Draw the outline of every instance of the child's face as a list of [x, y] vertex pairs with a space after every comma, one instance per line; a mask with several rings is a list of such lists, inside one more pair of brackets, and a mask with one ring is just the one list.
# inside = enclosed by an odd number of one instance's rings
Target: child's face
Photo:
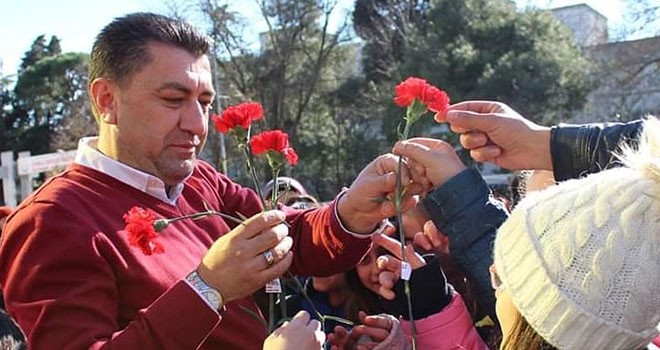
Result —
[[377, 246], [373, 246], [370, 250], [368, 254], [360, 261], [356, 267], [356, 271], [359, 278], [362, 284], [367, 288], [377, 294], [380, 287], [380, 285], [378, 278], [379, 274], [379, 270], [377, 266], [376, 261], [379, 255], [379, 250]]

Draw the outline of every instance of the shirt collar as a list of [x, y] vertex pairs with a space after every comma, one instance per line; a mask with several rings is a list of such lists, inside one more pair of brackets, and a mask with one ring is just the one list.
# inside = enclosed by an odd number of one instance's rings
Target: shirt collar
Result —
[[164, 182], [159, 178], [131, 167], [121, 162], [106, 156], [97, 149], [98, 137], [86, 137], [79, 140], [77, 151], [74, 162], [101, 172], [154, 197], [170, 204], [175, 205], [177, 199], [182, 192], [184, 187], [183, 183], [180, 183], [170, 189], [169, 194], [166, 190]]

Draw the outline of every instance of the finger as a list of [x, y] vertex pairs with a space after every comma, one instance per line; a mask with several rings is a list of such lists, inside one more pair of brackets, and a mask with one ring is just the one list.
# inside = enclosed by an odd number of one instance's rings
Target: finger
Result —
[[470, 132], [471, 130], [466, 128], [460, 127], [459, 126], [450, 124], [450, 130], [455, 133], [460, 134], [462, 134]]
[[337, 325], [333, 330], [335, 337], [341, 338], [347, 336], [349, 331], [342, 326]]
[[283, 258], [276, 262], [266, 269], [262, 270], [258, 272], [260, 280], [262, 281], [262, 286], [266, 284], [269, 281], [282, 276], [289, 268], [292, 262], [293, 258], [293, 252], [288, 252]]
[[394, 235], [396, 232], [396, 227], [388, 221], [388, 223], [383, 227], [381, 232], [378, 234], [382, 234], [388, 236]]
[[312, 332], [316, 341], [320, 347], [323, 343], [325, 343], [326, 338], [326, 333], [322, 330], [322, 326], [320, 322], [319, 321], [315, 319], [311, 319], [307, 325], [306, 324], [306, 328]]
[[[420, 199], [416, 192], [410, 191], [411, 193], [405, 195], [402, 199], [401, 210], [406, 211], [411, 209], [418, 205]], [[383, 217], [391, 217], [395, 216], [398, 212], [395, 203], [392, 201], [385, 201], [380, 204], [380, 212]], [[391, 193], [390, 197], [394, 197], [396, 195]], [[411, 188], [412, 186], [408, 187]]]
[[[394, 154], [406, 157], [423, 166], [427, 167], [431, 165], [436, 159], [436, 158], [431, 151], [431, 147], [420, 142], [416, 142], [409, 140], [400, 141], [395, 144], [392, 150]], [[436, 140], [440, 143], [442, 141]]]
[[308, 329], [315, 332], [323, 330], [322, 329], [322, 325], [318, 320], [314, 319], [310, 319], [310, 320], [306, 327]]
[[436, 113], [434, 117], [434, 120], [438, 123], [445, 123], [449, 120], [447, 120], [447, 116], [446, 112], [444, 113]]
[[[281, 242], [276, 245], [276, 246], [269, 250], [273, 255], [274, 261], [277, 261], [281, 259], [288, 253], [289, 253], [292, 247], [293, 243], [293, 239], [290, 237], [285, 237]], [[273, 265], [271, 264], [266, 264], [269, 265]]]
[[382, 271], [399, 272], [401, 268], [401, 260], [387, 255], [381, 255], [377, 257], [376, 262], [378, 269]]
[[433, 243], [432, 243], [431, 239], [422, 232], [419, 232], [414, 235], [413, 239], [413, 243], [423, 249], [429, 251], [433, 249], [434, 247]]
[[[354, 327], [352, 333], [358, 336], [366, 335], [372, 338], [374, 341], [379, 342], [385, 339], [389, 334], [389, 330], [384, 329], [370, 326], [363, 325], [359, 325]], [[364, 343], [360, 343], [363, 345], [367, 345], [369, 342]]]
[[243, 230], [231, 230], [235, 234], [239, 234], [249, 239], [259, 234], [263, 231], [284, 221], [286, 217], [283, 211], [277, 210], [273, 210], [260, 213], [255, 215], [249, 218], [242, 224]]
[[[260, 254], [265, 251], [271, 249], [271, 250], [279, 244], [280, 244], [288, 237], [289, 239], [289, 229], [286, 225], [282, 224], [278, 224], [274, 226], [264, 230], [259, 234], [252, 237], [249, 241], [254, 247], [255, 251], [255, 255]], [[280, 258], [285, 252], [279, 255]]]
[[371, 237], [373, 242], [379, 246], [383, 247], [389, 252], [399, 259], [401, 259], [401, 249], [402, 245], [399, 241], [391, 237], [381, 234], [376, 234]]
[[326, 340], [326, 333], [321, 330], [316, 330], [318, 331], [314, 331], [314, 335], [316, 342], [317, 349], [319, 349], [322, 347]]
[[461, 128], [471, 130], [483, 131], [485, 132], [491, 129], [493, 125], [493, 114], [490, 112], [477, 112], [466, 110], [451, 110], [447, 112], [447, 119], [453, 128]]
[[455, 103], [449, 106], [447, 110], [447, 114], [451, 111], [471, 111], [477, 113], [496, 113], [502, 109], [502, 105], [500, 102], [483, 100], [469, 100]]
[[432, 220], [428, 220], [424, 225], [423, 229], [424, 234], [423, 235], [428, 238], [432, 245], [436, 249], [441, 247], [443, 243], [443, 239], [441, 238], [441, 234], [435, 225]]
[[[377, 158], [376, 167], [377, 174], [384, 176], [389, 176], [393, 175], [396, 180], [396, 174], [399, 169], [398, 162], [399, 164], [399, 157], [393, 154], [386, 154], [380, 156]], [[406, 184], [411, 181], [411, 178], [407, 167], [402, 167], [401, 171], [401, 178], [403, 183]]]
[[487, 135], [481, 132], [467, 132], [469, 133], [464, 133], [460, 135], [460, 142], [462, 146], [466, 149], [473, 149], [477, 148], [482, 147], [488, 144], [489, 139], [488, 139]]
[[422, 256], [416, 252], [412, 244], [407, 244], [404, 249], [404, 251], [406, 255], [406, 260], [410, 263], [411, 267], [413, 270], [417, 269], [426, 265], [426, 262]]
[[407, 194], [402, 200], [401, 210], [405, 212], [406, 211], [410, 210], [418, 205], [420, 201], [420, 196], [409, 194]]
[[307, 327], [309, 322], [310, 322], [310, 315], [307, 311], [302, 310], [297, 313], [296, 314], [290, 321], [291, 325], [295, 325], [305, 327]]
[[476, 149], [470, 150], [470, 155], [475, 161], [480, 162], [491, 162], [496, 163], [496, 158], [501, 155], [502, 150], [498, 147], [493, 145], [491, 146], [487, 146]]
[[392, 321], [393, 320], [388, 317], [379, 315], [371, 315], [366, 317], [365, 318], [363, 322], [363, 323], [368, 326], [384, 329], [388, 331], [392, 329], [393, 325]]
[[397, 212], [397, 210], [395, 204], [391, 201], [386, 201], [380, 204], [380, 212], [383, 217], [390, 217], [394, 216]]
[[411, 159], [406, 159], [406, 164], [408, 167], [412, 179], [412, 183], [416, 183], [422, 186], [422, 188], [427, 188], [431, 186], [431, 181], [427, 178], [426, 173], [426, 168], [421, 164]]
[[393, 300], [396, 295], [393, 290], [394, 286], [398, 280], [399, 273], [395, 272], [388, 271], [384, 271], [379, 273], [378, 277], [380, 285], [378, 289], [378, 293], [384, 298], [388, 300]]

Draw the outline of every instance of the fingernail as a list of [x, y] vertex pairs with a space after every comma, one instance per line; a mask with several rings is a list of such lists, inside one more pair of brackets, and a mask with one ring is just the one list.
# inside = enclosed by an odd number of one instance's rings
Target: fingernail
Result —
[[269, 222], [275, 222], [282, 221], [286, 218], [283, 212], [279, 210], [271, 210], [264, 213], [264, 218]]

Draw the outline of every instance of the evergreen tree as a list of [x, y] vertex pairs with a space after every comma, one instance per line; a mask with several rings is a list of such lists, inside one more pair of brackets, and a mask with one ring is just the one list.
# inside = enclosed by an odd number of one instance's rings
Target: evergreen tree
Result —
[[88, 55], [80, 53], [66, 53], [62, 54], [58, 38], [53, 36], [47, 46], [42, 34], [33, 43], [24, 56], [13, 91], [3, 90], [2, 100], [3, 106], [0, 116], [2, 120], [2, 150], [29, 151], [33, 154], [47, 153], [61, 148], [68, 149], [76, 146], [74, 139], [91, 133], [92, 128], [86, 128], [82, 135], [74, 135], [66, 136], [70, 131], [67, 125], [77, 118], [85, 120], [87, 125], [94, 125], [86, 102], [87, 65]]
[[[391, 98], [394, 85], [408, 76], [419, 76], [446, 90], [455, 102], [467, 99], [494, 99], [510, 104], [528, 118], [544, 124], [569, 119], [572, 111], [580, 109], [586, 101], [586, 95], [594, 87], [588, 77], [591, 67], [568, 31], [547, 11], [530, 11], [517, 12], [514, 3], [504, 0], [435, 0], [424, 6], [412, 7], [416, 14], [406, 25], [396, 32], [405, 34], [403, 54], [394, 57], [390, 66], [389, 79], [380, 81], [366, 79], [363, 91], [375, 91], [380, 94], [375, 106], [385, 115], [384, 130], [392, 141], [396, 136], [396, 127], [401, 119], [401, 111], [392, 104]], [[365, 66], [382, 59], [378, 52], [365, 51], [364, 56]], [[434, 123], [429, 120], [417, 126], [421, 132], [428, 133]], [[356, 22], [354, 26], [367, 26], [369, 22]], [[372, 43], [371, 37], [362, 37], [368, 45]], [[374, 82], [379, 87], [366, 89]]]

